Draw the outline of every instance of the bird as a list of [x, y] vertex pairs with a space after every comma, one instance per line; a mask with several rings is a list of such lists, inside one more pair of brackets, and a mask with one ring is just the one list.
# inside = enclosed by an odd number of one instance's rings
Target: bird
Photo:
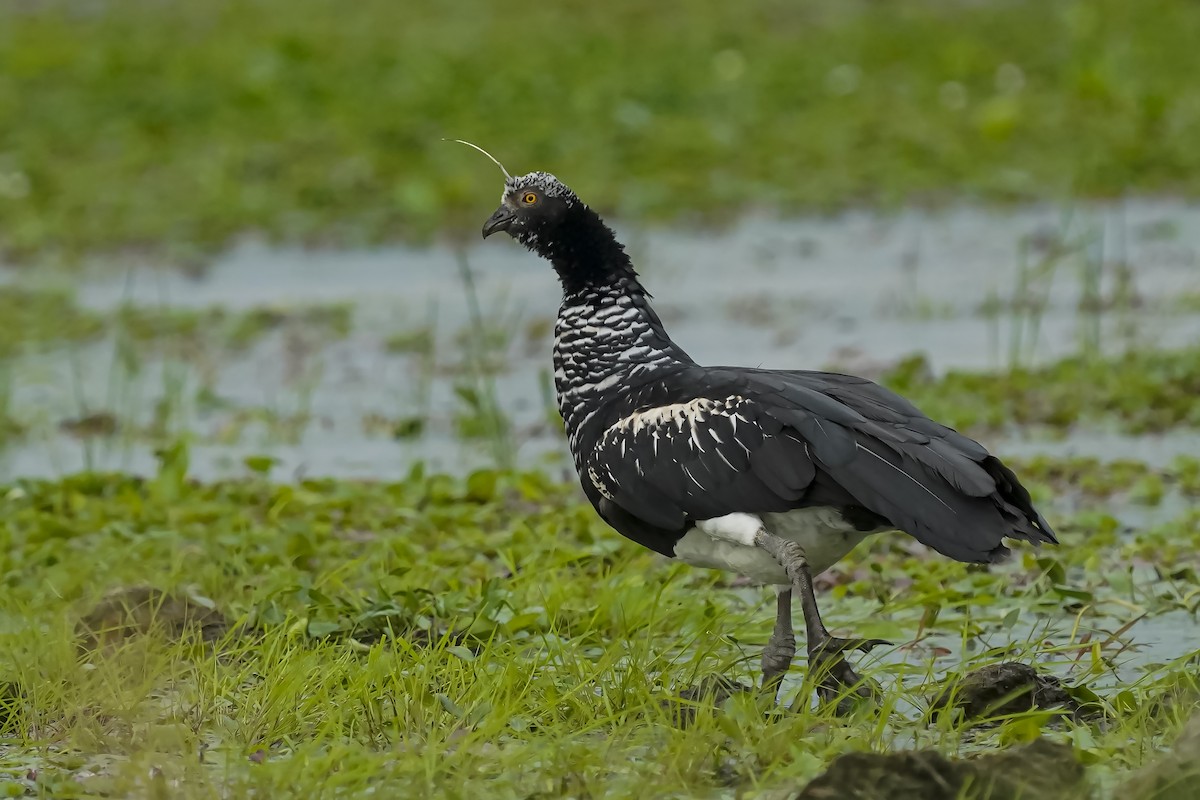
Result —
[[778, 587], [774, 629], [761, 655], [762, 689], [774, 698], [796, 655], [792, 600], [798, 594], [804, 621], [808, 664], [820, 696], [830, 701], [875, 693], [845, 659], [852, 650], [868, 651], [886, 641], [833, 637], [822, 622], [812, 578], [838, 562], [869, 535], [898, 530], [947, 557], [966, 563], [994, 564], [1010, 554], [1004, 540], [1057, 544], [1056, 536], [1013, 471], [978, 442], [927, 417], [905, 398], [867, 379], [833, 372], [699, 365], [670, 337], [624, 247], [602, 217], [554, 175], [540, 170], [514, 177], [488, 152], [465, 140], [456, 140], [484, 153], [506, 176], [500, 204], [481, 227], [484, 238], [503, 232], [552, 265], [563, 290], [553, 342], [554, 386], [571, 456], [585, 496], [603, 521], [621, 535], [653, 551], [694, 566], [726, 570]]

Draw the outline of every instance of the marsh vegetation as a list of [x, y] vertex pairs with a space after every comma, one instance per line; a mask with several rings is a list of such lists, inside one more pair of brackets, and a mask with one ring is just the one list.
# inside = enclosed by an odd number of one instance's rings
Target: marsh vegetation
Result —
[[[633, 3], [559, 4], [518, 19], [495, 6], [324, 2], [113, 3], [10, 3], [0, 7], [0, 279], [0, 796], [65, 797], [836, 797], [857, 787], [890, 796], [1191, 798], [1200, 788], [1200, 230], [1194, 137], [1200, 106], [1191, 76], [1200, 12], [1187, 2], [920, 3], [700, 4], [687, 17]], [[486, 140], [513, 165], [553, 169], [614, 218], [677, 340], [701, 362], [844, 369], [880, 380], [1011, 460], [1061, 534], [1061, 547], [1021, 550], [989, 571], [946, 561], [901, 536], [877, 536], [819, 579], [828, 626], [895, 642], [860, 662], [882, 697], [844, 717], [813, 703], [799, 662], [774, 709], [750, 691], [775, 605], [769, 589], [669, 562], [617, 537], [584, 503], [565, 457], [547, 366], [557, 288], [548, 269], [516, 248], [469, 246], [498, 188], [494, 171], [437, 140], [447, 134]]]

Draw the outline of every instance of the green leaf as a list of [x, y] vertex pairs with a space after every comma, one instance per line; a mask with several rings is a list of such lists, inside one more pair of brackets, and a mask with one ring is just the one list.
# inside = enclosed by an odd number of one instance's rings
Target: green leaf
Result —
[[439, 693], [436, 696], [445, 711], [449, 713], [457, 719], [463, 719], [466, 712], [445, 694]]
[[1052, 584], [1062, 584], [1066, 582], [1066, 574], [1065, 569], [1059, 561], [1050, 557], [1042, 557], [1037, 559], [1037, 564]]
[[1060, 597], [1064, 599], [1072, 599], [1087, 603], [1092, 602], [1095, 595], [1091, 592], [1061, 585], [1055, 585], [1052, 590]]
[[1001, 625], [1006, 629], [1012, 629], [1020, 617], [1020, 608], [1014, 608], [1005, 614], [1001, 621]]
[[475, 706], [467, 716], [465, 721], [467, 725], [473, 727], [479, 724], [492, 710], [492, 705], [485, 701]]
[[273, 467], [279, 463], [279, 459], [270, 456], [262, 455], [252, 455], [244, 457], [243, 461], [244, 465], [251, 471], [257, 474], [265, 476], [270, 472]]
[[1009, 744], [1014, 743], [1025, 743], [1033, 741], [1040, 737], [1045, 717], [1041, 714], [1028, 714], [1006, 722], [999, 733], [1001, 741]]
[[473, 662], [477, 656], [467, 647], [460, 645], [456, 645], [447, 648], [447, 652], [451, 653], [460, 659], [466, 662]]
[[467, 488], [466, 498], [475, 502], [484, 503], [490, 502], [495, 498], [498, 479], [498, 473], [493, 470], [477, 470], [469, 475], [466, 484]]
[[313, 638], [323, 638], [341, 630], [341, 624], [335, 621], [313, 620], [308, 623], [307, 630], [308, 635]]

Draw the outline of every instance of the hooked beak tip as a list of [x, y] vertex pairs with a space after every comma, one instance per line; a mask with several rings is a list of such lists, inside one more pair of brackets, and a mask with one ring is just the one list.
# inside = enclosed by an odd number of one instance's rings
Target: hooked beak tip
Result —
[[484, 223], [482, 230], [482, 235], [484, 239], [499, 231], [507, 231], [511, 224], [514, 218], [513, 213], [506, 208], [502, 206]]

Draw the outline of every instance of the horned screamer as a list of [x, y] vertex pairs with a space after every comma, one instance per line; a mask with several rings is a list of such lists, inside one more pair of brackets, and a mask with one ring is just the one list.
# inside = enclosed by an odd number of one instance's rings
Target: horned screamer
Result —
[[928, 418], [904, 398], [866, 379], [836, 373], [700, 366], [669, 337], [621, 244], [604, 221], [555, 176], [540, 171], [513, 178], [507, 171], [501, 203], [482, 228], [484, 238], [502, 231], [551, 263], [561, 283], [563, 298], [555, 327], [553, 359], [557, 401], [582, 489], [601, 517], [621, 535], [662, 554], [696, 566], [726, 569], [779, 587], [775, 629], [762, 655], [763, 687], [774, 695], [796, 652], [791, 619], [792, 596], [798, 593], [805, 623], [809, 663], [826, 698], [868, 690], [843, 656], [852, 649], [869, 650], [880, 641], [831, 637], [820, 618], [812, 581], [870, 534], [899, 529], [947, 557], [966, 562], [993, 563], [1008, 554], [1003, 539], [1055, 543], [1055, 535], [1014, 473], [980, 444]]

